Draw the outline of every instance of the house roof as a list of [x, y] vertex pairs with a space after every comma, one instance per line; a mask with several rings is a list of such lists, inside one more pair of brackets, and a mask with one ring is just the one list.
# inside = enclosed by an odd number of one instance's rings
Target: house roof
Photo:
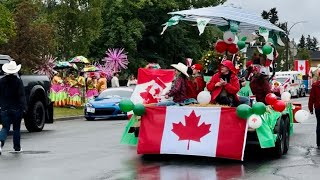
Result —
[[320, 60], [320, 51], [310, 51], [310, 56], [311, 60]]

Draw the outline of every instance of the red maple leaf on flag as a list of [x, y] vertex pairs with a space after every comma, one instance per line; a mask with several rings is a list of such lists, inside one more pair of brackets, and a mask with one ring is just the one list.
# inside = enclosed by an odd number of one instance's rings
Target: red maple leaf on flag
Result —
[[302, 71], [304, 70], [304, 66], [302, 65], [298, 68]]
[[185, 116], [185, 127], [181, 122], [177, 123], [179, 124], [173, 123], [173, 127], [172, 132], [173, 132], [179, 137], [179, 141], [186, 140], [188, 140], [188, 144], [187, 148], [189, 151], [189, 145], [191, 140], [192, 141], [201, 142], [200, 139], [211, 132], [210, 130], [211, 124], [205, 124], [204, 122], [200, 125], [198, 126], [201, 116], [199, 116], [197, 117], [194, 110], [193, 110], [191, 114], [189, 116]]
[[155, 95], [159, 95], [161, 91], [160, 88], [156, 88], [158, 89], [155, 89]]
[[152, 85], [148, 86], [145, 90], [147, 91], [145, 92], [140, 93], [140, 96], [144, 99], [144, 103], [148, 104], [153, 103], [157, 103], [158, 101], [157, 99], [153, 97], [153, 96], [150, 92], [150, 91], [152, 87]]

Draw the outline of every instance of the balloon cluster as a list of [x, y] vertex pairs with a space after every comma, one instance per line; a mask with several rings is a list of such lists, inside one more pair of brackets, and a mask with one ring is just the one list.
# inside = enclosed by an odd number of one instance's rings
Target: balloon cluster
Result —
[[291, 94], [289, 92], [285, 92], [281, 94], [281, 100], [278, 100], [277, 96], [275, 94], [271, 93], [267, 94], [266, 98], [265, 99], [266, 103], [272, 106], [275, 111], [280, 112], [284, 111], [286, 108], [286, 102], [290, 101], [291, 97]]
[[226, 31], [223, 36], [223, 40], [218, 40], [216, 44], [215, 45], [215, 50], [220, 53], [223, 53], [227, 51], [231, 54], [235, 54], [240, 50], [244, 48], [245, 48], [245, 39], [238, 41], [236, 36], [233, 32], [229, 31]]
[[263, 115], [266, 111], [266, 106], [265, 104], [261, 102], [256, 102], [258, 103], [253, 104], [252, 109], [249, 105], [243, 104], [237, 107], [236, 111], [239, 118], [240, 117], [242, 119], [247, 119], [249, 127], [253, 129], [255, 129], [259, 128], [262, 124], [262, 120], [261, 115]]
[[144, 105], [140, 103], [138, 104], [134, 104], [131, 100], [127, 99], [124, 99], [120, 101], [119, 106], [120, 110], [127, 113], [128, 112], [133, 111], [133, 113], [137, 116], [141, 116], [145, 114], [145, 107]]

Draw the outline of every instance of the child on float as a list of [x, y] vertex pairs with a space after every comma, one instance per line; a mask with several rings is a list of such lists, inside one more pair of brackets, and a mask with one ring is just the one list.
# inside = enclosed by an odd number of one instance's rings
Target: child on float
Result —
[[203, 68], [201, 64], [194, 64], [191, 68], [193, 72], [192, 73], [194, 79], [196, 94], [195, 98], [197, 98], [198, 94], [203, 91], [204, 91], [204, 90], [206, 86], [206, 82], [204, 80], [203, 73], [202, 75]]

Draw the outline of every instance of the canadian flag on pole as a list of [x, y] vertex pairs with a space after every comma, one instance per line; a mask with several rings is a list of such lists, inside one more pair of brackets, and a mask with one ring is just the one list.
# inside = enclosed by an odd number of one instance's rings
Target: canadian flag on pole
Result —
[[209, 108], [205, 107], [180, 107], [170, 106], [168, 107], [147, 107], [145, 115], [142, 117], [137, 150], [139, 154], [172, 154], [191, 155], [217, 157], [239, 160], [243, 160], [243, 155], [245, 147], [247, 126], [246, 120], [238, 119], [235, 108], [213, 107]]
[[301, 73], [303, 74], [301, 75], [307, 75], [309, 71], [309, 61], [307, 60], [295, 60], [295, 65], [294, 63], [295, 67], [295, 70]]
[[146, 104], [157, 103], [160, 101], [161, 97], [164, 93], [170, 90], [175, 73], [174, 70], [151, 69], [149, 69], [139, 68], [138, 73], [138, 83], [131, 97], [132, 102], [136, 104], [137, 103], [142, 103]]

